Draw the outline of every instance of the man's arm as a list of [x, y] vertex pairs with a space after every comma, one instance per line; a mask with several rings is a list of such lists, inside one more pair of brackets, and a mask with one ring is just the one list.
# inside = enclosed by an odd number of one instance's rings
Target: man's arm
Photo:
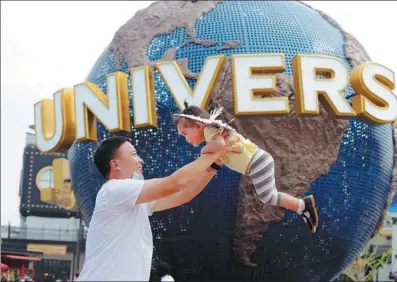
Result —
[[145, 203], [154, 201], [171, 195], [180, 191], [201, 174], [207, 171], [211, 164], [223, 156], [227, 151], [225, 147], [221, 150], [216, 152], [217, 153], [201, 155], [198, 159], [190, 163], [179, 169], [169, 176], [167, 177], [147, 180], [144, 184], [141, 192], [136, 203], [137, 204]]
[[160, 199], [156, 201], [152, 208], [152, 212], [156, 212], [165, 210], [173, 208], [184, 204], [190, 201], [200, 193], [207, 185], [216, 173], [215, 169], [210, 169], [212, 170], [206, 172], [196, 180], [192, 181], [186, 188], [181, 191], [164, 198]]

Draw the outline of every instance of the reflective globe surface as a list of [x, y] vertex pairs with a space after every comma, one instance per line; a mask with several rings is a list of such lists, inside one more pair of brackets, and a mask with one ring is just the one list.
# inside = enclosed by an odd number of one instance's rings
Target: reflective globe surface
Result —
[[[175, 279], [252, 280], [304, 281], [329, 281], [353, 260], [371, 237], [386, 209], [392, 176], [394, 147], [392, 125], [370, 126], [357, 119], [351, 119], [341, 139], [336, 161], [327, 169], [328, 173], [319, 177], [312, 182], [305, 193], [315, 195], [319, 214], [320, 224], [315, 234], [310, 233], [300, 217], [287, 211], [281, 221], [269, 223], [255, 247], [251, 259], [259, 265], [253, 269], [235, 261], [233, 248], [238, 212], [240, 175], [224, 167], [199, 196], [183, 206], [154, 214], [151, 219], [155, 247], [153, 259], [153, 267], [161, 260], [170, 263]], [[284, 53], [286, 61], [285, 75], [292, 75], [292, 58], [298, 54], [313, 54], [331, 56], [342, 59], [351, 72], [352, 66], [345, 53], [343, 32], [316, 11], [299, 2], [270, 1], [225, 1], [216, 3], [213, 9], [199, 16], [194, 22], [196, 38], [217, 43], [211, 46], [200, 44], [182, 44], [190, 39], [186, 27], [177, 27], [171, 31], [149, 39], [145, 55], [148, 62], [160, 61], [168, 50], [176, 47], [175, 60], [188, 59], [188, 70], [199, 74], [207, 56], [223, 54], [229, 58], [234, 54]], [[133, 129], [129, 135], [144, 162], [144, 175], [146, 179], [166, 176], [199, 156], [200, 148], [194, 148], [179, 137], [171, 115], [178, 110], [175, 102], [159, 73], [154, 71], [156, 106], [158, 121], [158, 128]], [[88, 225], [94, 208], [96, 195], [104, 180], [93, 165], [93, 153], [97, 144], [75, 142], [69, 151], [72, 180], [79, 207], [85, 220]], [[120, 60], [108, 46], [89, 73], [87, 80], [96, 84], [106, 93], [106, 75], [119, 70], [128, 73], [128, 69], [132, 67], [122, 55]], [[106, 131], [102, 124], [98, 123], [98, 141], [113, 135]], [[179, 2], [182, 9], [192, 9], [201, 3]], [[131, 83], [129, 83], [131, 124], [133, 125], [133, 103], [131, 95]], [[240, 42], [231, 48], [221, 49], [226, 42]], [[354, 96], [354, 90], [349, 86], [344, 93], [346, 97]], [[189, 87], [194, 88], [196, 79], [188, 79]], [[259, 139], [267, 136], [247, 136]], [[152, 5], [145, 12], [157, 7]], [[138, 12], [135, 17], [141, 16]]]

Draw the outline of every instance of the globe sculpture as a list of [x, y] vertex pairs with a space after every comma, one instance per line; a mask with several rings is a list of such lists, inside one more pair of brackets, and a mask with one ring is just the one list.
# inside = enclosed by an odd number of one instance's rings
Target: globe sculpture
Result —
[[[106, 93], [106, 76], [116, 71], [128, 73], [130, 68], [147, 65], [152, 66], [157, 62], [175, 60], [193, 90], [206, 57], [224, 54], [227, 58], [212, 94], [209, 106], [222, 105], [225, 109], [225, 118], [234, 118], [231, 54], [285, 53], [285, 71], [277, 76], [277, 96], [289, 97], [291, 114], [283, 117], [272, 117], [261, 115], [237, 117], [232, 124], [239, 132], [273, 155], [276, 165], [277, 186], [279, 190], [301, 197], [307, 194], [314, 194], [318, 208], [320, 223], [316, 233], [311, 234], [300, 217], [276, 207], [263, 206], [257, 199], [248, 179], [224, 167], [199, 196], [183, 206], [154, 214], [151, 219], [155, 247], [152, 268], [160, 261], [168, 261], [177, 280], [226, 280], [329, 281], [341, 272], [360, 252], [379, 227], [393, 195], [396, 179], [393, 175], [396, 165], [393, 125], [371, 126], [356, 118], [348, 120], [333, 119], [321, 107], [321, 115], [313, 117], [297, 117], [294, 111], [294, 96], [291, 59], [298, 54], [326, 55], [342, 59], [350, 71], [370, 58], [360, 43], [327, 15], [300, 2], [266, 1], [164, 1], [154, 3], [147, 8], [136, 13], [133, 18], [119, 29], [88, 75], [87, 80], [96, 84]], [[158, 127], [133, 128], [133, 117], [133, 101], [129, 82], [130, 113], [132, 128], [131, 133], [116, 133], [129, 136], [144, 162], [144, 175], [146, 179], [166, 176], [199, 156], [201, 148], [194, 148], [178, 135], [171, 115], [179, 111], [175, 101], [158, 71], [153, 70]], [[95, 203], [96, 195], [104, 180], [93, 165], [93, 152], [98, 144], [74, 142], [68, 153], [74, 189], [83, 218], [88, 225]], [[98, 140], [113, 136], [98, 121]], [[343, 94], [349, 99], [356, 94], [350, 84]]]

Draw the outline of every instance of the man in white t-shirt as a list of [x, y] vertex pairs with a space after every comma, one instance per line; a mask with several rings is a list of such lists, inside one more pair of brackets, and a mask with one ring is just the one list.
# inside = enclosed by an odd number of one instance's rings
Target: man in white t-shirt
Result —
[[153, 248], [152, 234], [148, 216], [155, 212], [179, 206], [191, 200], [202, 191], [215, 174], [215, 170], [208, 167], [220, 168], [212, 163], [218, 161], [227, 151], [228, 146], [223, 145], [225, 149], [218, 153], [203, 155], [191, 163], [186, 165], [167, 177], [147, 180], [136, 180], [142, 177], [142, 161], [127, 137], [112, 137], [102, 142], [95, 152], [94, 161], [97, 168], [107, 181], [103, 185], [97, 194], [95, 207], [89, 226], [86, 242], [85, 260], [83, 268], [77, 281], [149, 281]]

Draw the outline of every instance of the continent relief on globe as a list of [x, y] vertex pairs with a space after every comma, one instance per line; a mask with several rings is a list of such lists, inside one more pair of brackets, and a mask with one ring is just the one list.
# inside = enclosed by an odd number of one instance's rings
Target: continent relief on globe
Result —
[[[317, 12], [327, 21], [332, 25], [339, 29], [342, 34], [344, 38], [344, 51], [346, 59], [348, 60], [352, 68], [356, 67], [367, 61], [371, 61], [370, 57], [361, 43], [351, 34], [347, 32], [331, 17], [320, 10], [314, 9]], [[395, 191], [397, 187], [397, 130], [393, 126], [394, 152], [394, 165], [391, 183], [390, 190], [387, 201], [387, 206], [389, 206], [393, 198]], [[388, 210], [386, 208], [381, 218], [378, 223], [378, 224], [373, 233], [373, 237], [379, 231], [383, 224], [383, 222]], [[301, 3], [311, 8], [311, 6], [303, 2], [299, 1]]]
[[[271, 153], [275, 161], [276, 183], [278, 190], [299, 197], [309, 191], [310, 185], [314, 180], [327, 173], [338, 157], [339, 148], [344, 132], [349, 126], [349, 120], [331, 118], [320, 104], [320, 115], [309, 117], [297, 117], [294, 108], [294, 90], [292, 76], [285, 74], [276, 74], [276, 93], [272, 96], [289, 97], [290, 103], [290, 112], [289, 116], [273, 117], [257, 115], [236, 117], [233, 125], [238, 132], [256, 144], [261, 148]], [[151, 4], [148, 8], [138, 11], [135, 16], [119, 29], [115, 35], [110, 47], [116, 59], [121, 57], [127, 64], [131, 68], [147, 65], [154, 66], [154, 62], [149, 60], [146, 55], [146, 48], [156, 36], [169, 33], [178, 28], [185, 28], [190, 39], [178, 47], [181, 48], [189, 44], [199, 44], [205, 47], [217, 45], [216, 41], [196, 38], [195, 23], [203, 15], [214, 9], [221, 1], [162, 1]], [[263, 205], [257, 198], [251, 183], [246, 177], [242, 177], [239, 186], [239, 198], [236, 227], [234, 238], [233, 247], [236, 257], [242, 262], [250, 266], [250, 257], [255, 251], [263, 233], [267, 230], [269, 222], [281, 221], [284, 216], [284, 210], [278, 207]], [[234, 108], [232, 70], [231, 60], [227, 59], [213, 91], [209, 108], [215, 104], [223, 106], [225, 110], [224, 115], [228, 121], [234, 118]], [[371, 60], [361, 44], [350, 34], [346, 32], [331, 18], [321, 11], [317, 11], [322, 17], [341, 31], [344, 37], [344, 49], [346, 58], [354, 67]], [[176, 62], [187, 79], [197, 79], [198, 74], [191, 72], [188, 67], [188, 58], [182, 58]], [[394, 158], [395, 162], [393, 178], [388, 200], [390, 204], [397, 182], [397, 154]], [[178, 48], [171, 48], [165, 52], [160, 62], [174, 60]], [[224, 43], [218, 50], [232, 49], [245, 43], [237, 40]], [[374, 233], [376, 233], [382, 224], [382, 217]]]

